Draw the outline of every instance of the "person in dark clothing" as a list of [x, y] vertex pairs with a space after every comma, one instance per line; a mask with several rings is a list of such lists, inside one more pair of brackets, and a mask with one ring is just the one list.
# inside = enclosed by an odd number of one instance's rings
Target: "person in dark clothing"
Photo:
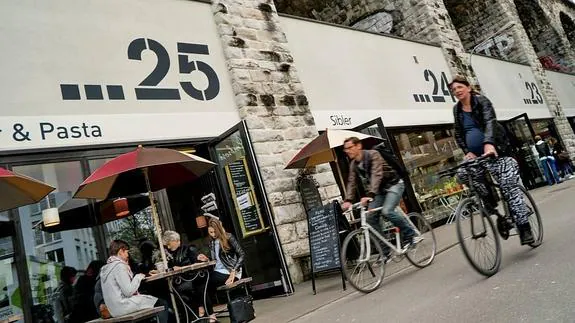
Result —
[[[206, 301], [204, 305], [204, 295], [207, 289], [207, 277], [202, 277], [197, 273], [185, 273], [176, 277], [174, 281], [174, 285], [177, 292], [187, 300], [192, 309], [196, 310], [199, 317], [205, 316], [206, 312], [213, 314], [213, 307], [209, 297], [205, 297]], [[181, 243], [180, 235], [174, 231], [165, 231], [163, 235], [163, 241], [169, 268], [178, 269], [202, 261], [205, 256], [201, 257], [195, 247], [183, 245]]]
[[571, 179], [575, 178], [573, 174], [573, 170], [570, 162], [569, 155], [558, 140], [552, 137], [549, 140], [550, 145], [554, 151], [552, 152], [556, 162], [558, 172], [560, 172], [560, 176], [564, 179]]
[[[245, 257], [245, 253], [237, 239], [230, 233], [226, 232], [221, 222], [215, 218], [211, 218], [208, 223], [208, 233], [211, 239], [209, 244], [210, 254], [210, 258], [200, 253], [198, 259], [202, 261], [216, 260], [216, 264], [214, 270], [210, 273], [210, 277], [208, 285], [209, 296], [215, 295], [217, 291], [217, 287], [224, 285], [228, 285], [240, 279], [242, 275], [242, 267]], [[216, 317], [214, 313], [210, 317], [210, 322], [217, 322]]]
[[[502, 125], [497, 122], [495, 111], [490, 100], [486, 97], [473, 91], [468, 81], [461, 77], [456, 77], [450, 84], [450, 88], [458, 100], [453, 109], [455, 138], [458, 145], [465, 154], [465, 159], [472, 159], [484, 155], [490, 155], [494, 157], [485, 161], [485, 165], [499, 184], [503, 197], [508, 203], [510, 211], [516, 222], [522, 245], [533, 243], [534, 239], [528, 219], [530, 211], [523, 199], [519, 186], [520, 179], [519, 174], [519, 167], [517, 161], [508, 155], [510, 150], [509, 143]], [[471, 171], [474, 187], [481, 196], [489, 212], [496, 214], [497, 201], [486, 183], [486, 176], [484, 167], [478, 167]], [[458, 176], [459, 180], [469, 186], [466, 170], [460, 169]]]
[[[369, 214], [366, 221], [376, 230], [383, 235], [383, 231], [379, 220], [382, 215], [391, 221], [395, 226], [399, 228], [402, 236], [402, 241], [404, 246], [413, 243], [415, 232], [405, 217], [396, 211], [405, 189], [405, 183], [398, 174], [386, 161], [377, 150], [363, 150], [362, 144], [359, 138], [355, 137], [345, 139], [343, 147], [344, 151], [351, 160], [349, 170], [345, 201], [342, 207], [345, 210], [350, 208], [355, 197], [356, 188], [361, 184], [367, 196], [361, 198], [359, 201], [370, 209], [382, 207], [381, 212], [374, 212]], [[386, 256], [390, 253], [388, 245], [382, 244], [383, 251]]]
[[105, 262], [100, 260], [95, 260], [89, 264], [84, 275], [79, 277], [74, 288], [74, 307], [70, 318], [70, 322], [84, 322], [99, 318], [98, 313], [93, 301], [96, 280], [101, 268], [105, 265]]
[[541, 136], [537, 135], [535, 138], [535, 147], [539, 156], [541, 166], [544, 171], [545, 178], [546, 178], [549, 185], [558, 184], [562, 182], [559, 177], [557, 170], [555, 157], [553, 155], [549, 146], [546, 142], [542, 140]]
[[77, 271], [75, 268], [66, 266], [62, 268], [60, 275], [60, 283], [58, 287], [55, 292], [54, 297], [53, 305], [54, 309], [54, 318], [57, 323], [61, 323], [70, 322], [70, 316], [72, 313], [74, 301], [74, 294], [73, 285], [76, 279]]

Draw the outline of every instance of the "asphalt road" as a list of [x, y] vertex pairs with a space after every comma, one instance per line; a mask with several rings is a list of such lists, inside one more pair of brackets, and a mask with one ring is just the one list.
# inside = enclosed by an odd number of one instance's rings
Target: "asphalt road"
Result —
[[499, 273], [486, 279], [473, 270], [467, 262], [458, 245], [438, 255], [430, 267], [423, 269], [409, 268], [387, 278], [378, 290], [369, 294], [354, 293], [298, 319], [294, 322], [515, 322], [575, 322], [575, 180], [554, 187], [551, 192], [537, 200], [543, 218], [544, 230], [544, 240], [542, 245], [536, 249], [520, 245], [518, 236], [511, 237], [506, 241], [502, 240], [503, 252], [502, 264]]

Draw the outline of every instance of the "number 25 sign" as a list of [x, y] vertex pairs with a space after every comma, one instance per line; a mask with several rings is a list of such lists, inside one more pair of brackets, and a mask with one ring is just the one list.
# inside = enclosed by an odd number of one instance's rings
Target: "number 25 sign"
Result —
[[[137, 100], [181, 100], [180, 88], [158, 86], [170, 71], [170, 55], [164, 46], [156, 40], [144, 38], [137, 38], [130, 43], [127, 50], [127, 56], [129, 60], [141, 61], [143, 52], [148, 50], [154, 53], [157, 59], [156, 67], [134, 89]], [[208, 81], [206, 89], [200, 89], [190, 81], [180, 81], [179, 84], [184, 93], [196, 100], [207, 101], [214, 99], [220, 92], [220, 83], [216, 72], [210, 65], [199, 59], [193, 59], [209, 54], [208, 46], [203, 44], [184, 43], [178, 42], [177, 47], [179, 75], [188, 75], [195, 71], [205, 74]], [[124, 89], [123, 85], [110, 84], [106, 85], [84, 85], [86, 100], [104, 100], [103, 90], [105, 86], [109, 100], [125, 100]], [[81, 100], [80, 84], [60, 84], [61, 92], [63, 100]]]

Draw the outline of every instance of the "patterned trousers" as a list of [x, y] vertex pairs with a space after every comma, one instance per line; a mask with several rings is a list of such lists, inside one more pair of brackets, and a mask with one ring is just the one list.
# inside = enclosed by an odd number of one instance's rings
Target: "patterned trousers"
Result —
[[497, 182], [504, 198], [508, 203], [510, 212], [519, 226], [528, 222], [529, 209], [523, 199], [523, 195], [519, 187], [520, 176], [519, 175], [519, 167], [517, 161], [510, 157], [501, 157], [499, 158], [486, 160], [479, 166], [468, 167], [464, 169], [460, 168], [457, 175], [458, 180], [469, 187], [467, 172], [470, 172], [473, 183], [473, 187], [479, 194], [484, 201], [490, 201], [490, 193], [486, 179], [486, 168], [489, 170], [492, 176]]

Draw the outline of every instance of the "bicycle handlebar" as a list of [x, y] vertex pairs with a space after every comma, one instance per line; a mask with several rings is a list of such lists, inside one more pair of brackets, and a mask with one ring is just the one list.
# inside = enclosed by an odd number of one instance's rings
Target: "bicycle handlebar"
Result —
[[461, 168], [466, 168], [471, 166], [480, 164], [483, 161], [487, 159], [495, 157], [492, 155], [484, 155], [479, 157], [472, 159], [464, 161], [458, 165], [438, 172], [439, 177], [451, 177], [455, 175], [457, 170]]

